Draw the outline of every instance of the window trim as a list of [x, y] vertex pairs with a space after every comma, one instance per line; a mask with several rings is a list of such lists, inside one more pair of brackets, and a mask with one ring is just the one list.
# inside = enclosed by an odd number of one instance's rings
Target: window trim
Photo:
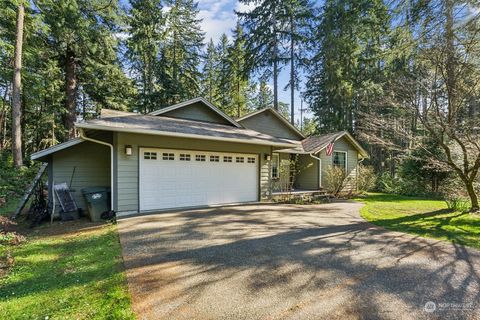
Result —
[[[280, 177], [280, 171], [279, 173], [280, 167], [280, 158], [279, 153], [272, 153], [271, 168], [271, 178], [274, 179], [279, 179]], [[273, 166], [274, 162], [274, 158], [277, 158], [276, 165], [276, 176], [274, 176]]]
[[345, 169], [345, 174], [347, 173], [348, 163], [348, 151], [337, 150], [333, 150], [332, 155], [332, 166], [336, 166], [334, 162], [335, 153], [344, 153], [345, 155], [345, 166], [344, 171]]

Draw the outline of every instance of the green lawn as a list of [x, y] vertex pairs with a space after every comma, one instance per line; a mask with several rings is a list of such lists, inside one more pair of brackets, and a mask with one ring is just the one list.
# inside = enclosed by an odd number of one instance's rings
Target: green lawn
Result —
[[100, 225], [67, 223], [55, 226], [44, 225], [28, 236], [26, 242], [16, 247], [8, 247], [0, 245], [0, 256], [4, 255], [6, 250], [10, 250], [15, 260], [14, 266], [0, 282], [0, 319], [134, 319], [133, 315], [122, 262], [119, 240], [115, 225]]
[[372, 193], [364, 197], [356, 199], [366, 204], [361, 210], [361, 214], [363, 218], [377, 225], [393, 230], [439, 239], [446, 240], [463, 245], [480, 248], [480, 216], [475, 216], [470, 214], [448, 210], [445, 202], [440, 200], [435, 200], [383, 194]]

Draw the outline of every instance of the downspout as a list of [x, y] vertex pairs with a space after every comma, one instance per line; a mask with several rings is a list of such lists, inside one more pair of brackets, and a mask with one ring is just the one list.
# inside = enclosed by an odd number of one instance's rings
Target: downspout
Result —
[[113, 157], [114, 153], [113, 145], [109, 143], [91, 138], [87, 137], [84, 132], [83, 128], [79, 128], [80, 136], [81, 139], [95, 143], [107, 146], [110, 148], [110, 155], [111, 159], [110, 164], [111, 174], [110, 172], [111, 178], [111, 206], [111, 210], [114, 210], [114, 181], [114, 174]]

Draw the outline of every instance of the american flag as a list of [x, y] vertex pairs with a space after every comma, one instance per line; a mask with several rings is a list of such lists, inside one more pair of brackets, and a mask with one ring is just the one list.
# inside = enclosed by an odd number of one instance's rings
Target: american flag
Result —
[[334, 143], [332, 142], [328, 144], [326, 148], [326, 155], [328, 156], [332, 155], [333, 151]]

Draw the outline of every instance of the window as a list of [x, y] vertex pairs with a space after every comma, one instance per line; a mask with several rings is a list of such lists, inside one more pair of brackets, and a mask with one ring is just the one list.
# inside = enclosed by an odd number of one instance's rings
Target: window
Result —
[[244, 163], [244, 157], [236, 157], [236, 163]]
[[232, 162], [232, 157], [230, 156], [224, 156], [223, 159], [224, 162]]
[[341, 151], [334, 151], [332, 157], [333, 155], [333, 166], [341, 168], [345, 170], [346, 172], [347, 168], [347, 152]]
[[189, 154], [180, 154], [179, 158], [181, 162], [182, 161], [190, 161], [191, 159], [191, 155]]
[[210, 158], [210, 162], [219, 162], [220, 157], [216, 155], [211, 155]]
[[173, 153], [163, 153], [162, 155], [162, 159], [165, 160], [174, 160], [174, 158], [175, 158]]
[[255, 163], [255, 158], [253, 157], [248, 157], [247, 160], [248, 163]]
[[156, 160], [157, 158], [157, 153], [155, 152], [144, 152], [144, 159], [151, 160]]
[[206, 160], [206, 156], [204, 155], [196, 155], [195, 160], [198, 161], [205, 162]]
[[272, 154], [272, 178], [275, 179], [279, 178], [279, 154]]

